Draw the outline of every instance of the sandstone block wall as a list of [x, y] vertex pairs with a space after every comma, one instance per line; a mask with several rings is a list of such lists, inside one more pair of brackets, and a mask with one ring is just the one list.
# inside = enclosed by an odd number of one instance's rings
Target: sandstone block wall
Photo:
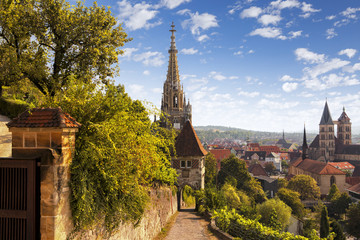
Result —
[[152, 189], [149, 194], [151, 199], [149, 204], [139, 224], [135, 227], [130, 223], [126, 223], [119, 226], [112, 236], [108, 237], [106, 235], [104, 226], [98, 226], [93, 229], [79, 233], [73, 235], [74, 239], [89, 240], [105, 239], [114, 240], [145, 240], [151, 239], [157, 235], [165, 225], [169, 219], [177, 210], [177, 197], [175, 192], [174, 196], [170, 188], [161, 188], [157, 189]]

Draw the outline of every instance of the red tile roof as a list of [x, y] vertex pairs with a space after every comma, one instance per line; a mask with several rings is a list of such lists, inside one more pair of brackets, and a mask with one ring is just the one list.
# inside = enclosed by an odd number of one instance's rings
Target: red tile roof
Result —
[[329, 162], [329, 164], [339, 169], [344, 169], [342, 170], [351, 169], [355, 169], [355, 166], [354, 166], [348, 162]]
[[230, 156], [231, 152], [230, 149], [210, 149], [212, 150], [208, 150], [215, 156], [215, 159], [219, 160], [217, 161], [221, 161], [221, 160], [226, 158]]
[[349, 192], [353, 192], [357, 194], [360, 194], [360, 183], [359, 183], [355, 185], [354, 185], [347, 189]]
[[63, 112], [61, 108], [36, 108], [24, 111], [6, 125], [10, 128], [12, 127], [25, 128], [44, 128], [50, 127], [73, 128], [78, 128], [82, 125], [79, 123], [67, 113]]
[[266, 151], [266, 155], [270, 154], [272, 152], [278, 153], [280, 152], [280, 148], [277, 146], [271, 146], [265, 145], [267, 146], [259, 146], [261, 152], [262, 151]]
[[346, 177], [346, 183], [347, 183], [352, 186], [357, 184], [360, 183], [360, 177]]
[[248, 171], [254, 175], [252, 176], [268, 176], [268, 175], [263, 167], [259, 164], [254, 164], [248, 167]]
[[187, 121], [184, 125], [179, 135], [177, 136], [175, 145], [176, 151], [177, 156], [204, 156], [208, 153], [207, 152], [203, 147], [193, 127], [190, 122], [191, 121]]
[[301, 161], [301, 158], [297, 159], [292, 165], [305, 171], [317, 174], [324, 175], [346, 175], [345, 173], [331, 165], [324, 162], [317, 161], [309, 159], [305, 159]]

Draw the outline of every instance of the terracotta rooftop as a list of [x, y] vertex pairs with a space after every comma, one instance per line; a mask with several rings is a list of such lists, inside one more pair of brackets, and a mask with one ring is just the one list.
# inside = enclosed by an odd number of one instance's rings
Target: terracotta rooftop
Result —
[[357, 184], [360, 183], [360, 177], [346, 177], [346, 183], [352, 186]]
[[208, 153], [207, 152], [203, 147], [193, 127], [190, 122], [191, 121], [187, 121], [184, 125], [179, 135], [177, 136], [175, 145], [176, 151], [177, 156], [204, 156]]
[[346, 175], [345, 173], [331, 165], [324, 162], [317, 161], [310, 159], [305, 159], [301, 161], [300, 162], [299, 159], [292, 164], [292, 165], [305, 171], [321, 175]]
[[254, 175], [252, 176], [268, 176], [268, 175], [263, 167], [259, 164], [254, 164], [248, 167], [248, 171]]
[[10, 128], [12, 127], [25, 128], [44, 128], [50, 127], [73, 128], [78, 128], [82, 125], [79, 123], [67, 113], [63, 112], [61, 108], [36, 108], [24, 111], [6, 125]]
[[260, 151], [266, 151], [266, 155], [270, 154], [272, 152], [278, 153], [280, 152], [280, 148], [277, 146], [265, 145], [267, 146], [262, 146], [258, 147], [260, 148]]
[[360, 194], [360, 183], [357, 184], [352, 186], [347, 189], [349, 192], [354, 192], [352, 193]]
[[210, 149], [212, 150], [208, 150], [215, 156], [215, 159], [220, 160], [224, 159], [230, 156], [231, 152], [231, 150], [229, 149]]
[[329, 162], [329, 164], [339, 169], [355, 169], [355, 166], [354, 166], [348, 162]]

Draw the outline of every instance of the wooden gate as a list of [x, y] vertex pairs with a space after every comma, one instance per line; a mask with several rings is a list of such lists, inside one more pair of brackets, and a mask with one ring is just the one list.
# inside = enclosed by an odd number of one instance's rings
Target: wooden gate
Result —
[[9, 159], [0, 159], [0, 239], [13, 240], [35, 240], [37, 232], [36, 225], [37, 225], [36, 212], [36, 201], [37, 197], [36, 190], [36, 160], [34, 159], [25, 160]]

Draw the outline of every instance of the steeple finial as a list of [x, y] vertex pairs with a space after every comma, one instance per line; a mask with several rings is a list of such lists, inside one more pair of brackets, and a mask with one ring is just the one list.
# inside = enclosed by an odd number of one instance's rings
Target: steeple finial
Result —
[[175, 26], [173, 21], [171, 27], [172, 29], [168, 31], [172, 32], [171, 39], [171, 45], [170, 50], [176, 50], [175, 39], [174, 31], [175, 33], [176, 31], [174, 28]]
[[345, 112], [345, 107], [343, 105], [343, 112]]

